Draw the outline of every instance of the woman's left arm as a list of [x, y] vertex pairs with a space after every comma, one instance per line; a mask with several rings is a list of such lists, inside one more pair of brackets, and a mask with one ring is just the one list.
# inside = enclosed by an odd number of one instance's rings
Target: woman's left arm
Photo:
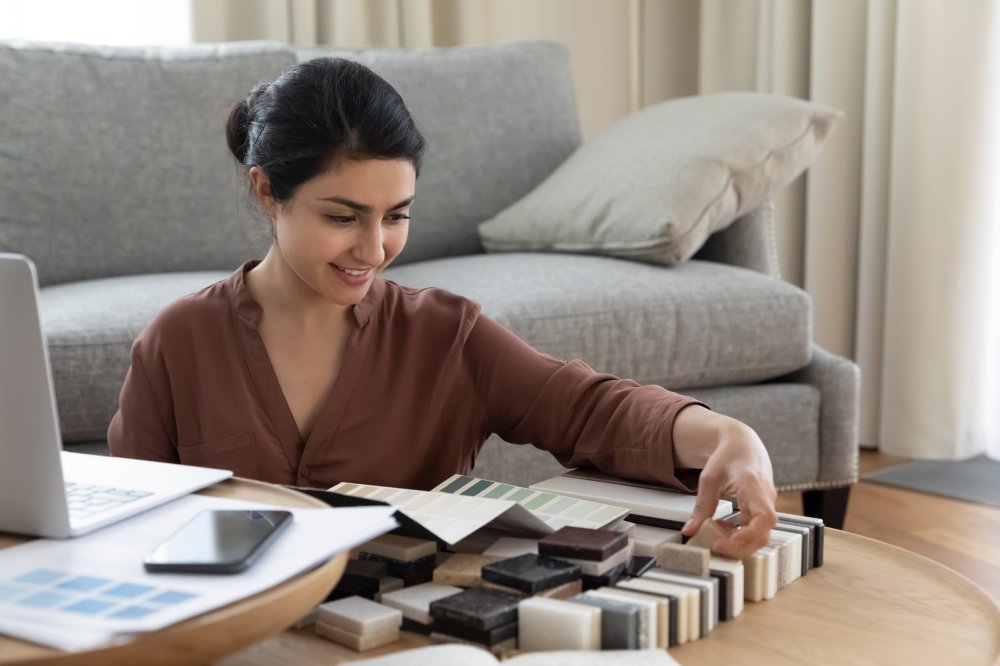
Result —
[[729, 557], [740, 559], [768, 544], [771, 529], [777, 522], [775, 507], [776, 494], [770, 460], [762, 442], [754, 430], [742, 422], [711, 411], [699, 405], [690, 405], [681, 410], [675, 419], [673, 429], [675, 468], [701, 469], [698, 485], [696, 506], [691, 519], [685, 524], [682, 533], [688, 536], [694, 535], [705, 521], [712, 519], [718, 499], [725, 497], [736, 497], [741, 515], [741, 526], [737, 529], [722, 523], [728, 534], [712, 544], [712, 550]]

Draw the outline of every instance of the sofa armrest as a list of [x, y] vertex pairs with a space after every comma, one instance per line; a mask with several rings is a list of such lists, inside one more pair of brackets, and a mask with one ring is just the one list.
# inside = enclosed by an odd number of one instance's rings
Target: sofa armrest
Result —
[[694, 258], [748, 268], [780, 279], [775, 232], [773, 201], [769, 197], [761, 205], [738, 219], [724, 229], [710, 236], [702, 248], [695, 254]]
[[812, 359], [809, 365], [775, 381], [802, 383], [817, 386], [821, 395], [819, 434], [820, 444], [819, 472], [816, 484], [811, 484], [810, 488], [826, 488], [850, 485], [858, 480], [859, 417], [860, 401], [860, 369], [853, 361], [833, 354], [814, 344], [812, 348]]

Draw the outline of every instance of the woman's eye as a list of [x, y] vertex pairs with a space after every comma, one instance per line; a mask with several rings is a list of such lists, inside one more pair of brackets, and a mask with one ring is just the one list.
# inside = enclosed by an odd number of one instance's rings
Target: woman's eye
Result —
[[397, 223], [402, 222], [411, 218], [408, 214], [394, 214], [387, 217], [391, 222]]
[[348, 216], [326, 215], [327, 219], [331, 221], [338, 224], [348, 224], [354, 221], [355, 218], [352, 216]]

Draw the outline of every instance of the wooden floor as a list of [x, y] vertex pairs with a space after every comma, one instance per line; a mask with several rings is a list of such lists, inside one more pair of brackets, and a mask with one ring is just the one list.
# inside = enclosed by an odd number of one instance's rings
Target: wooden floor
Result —
[[[851, 492], [845, 524], [845, 530], [904, 548], [944, 564], [966, 576], [988, 592], [1000, 603], [1000, 508], [862, 481], [855, 485]], [[858, 461], [861, 473], [900, 463], [905, 459], [863, 450]], [[778, 511], [801, 513], [801, 497], [798, 492], [780, 493], [778, 500]]]

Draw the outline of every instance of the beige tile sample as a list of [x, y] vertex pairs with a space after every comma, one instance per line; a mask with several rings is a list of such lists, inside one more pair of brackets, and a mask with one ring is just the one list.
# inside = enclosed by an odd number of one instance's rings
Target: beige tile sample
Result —
[[521, 602], [518, 607], [519, 649], [525, 652], [547, 650], [600, 650], [601, 613], [599, 608], [572, 603], [564, 600], [533, 597]]
[[505, 558], [503, 556], [467, 553], [455, 553], [449, 559], [434, 570], [433, 577], [433, 583], [441, 585], [449, 585], [463, 587], [472, 587], [482, 585], [481, 570], [483, 565], [498, 561]]
[[359, 596], [353, 596], [324, 603], [317, 608], [318, 617], [317, 621], [329, 626], [336, 627], [357, 634], [380, 633], [392, 628], [399, 628], [402, 622], [402, 614], [400, 610], [370, 600]]
[[667, 570], [704, 577], [709, 576], [709, 568], [710, 552], [708, 548], [683, 544], [665, 542], [657, 546], [655, 557], [657, 567]]

